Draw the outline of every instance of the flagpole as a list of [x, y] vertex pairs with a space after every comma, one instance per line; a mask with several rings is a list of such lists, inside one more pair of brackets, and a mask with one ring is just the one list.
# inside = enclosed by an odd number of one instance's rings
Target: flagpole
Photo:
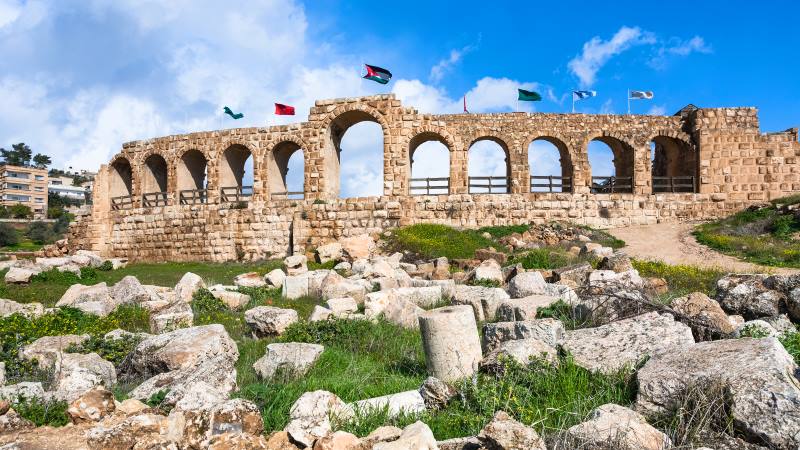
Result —
[[629, 115], [631, 114], [630, 103], [630, 89], [628, 89], [627, 92], [627, 114]]
[[571, 94], [572, 100], [572, 112], [574, 115], [575, 111], [575, 95], [574, 90]]

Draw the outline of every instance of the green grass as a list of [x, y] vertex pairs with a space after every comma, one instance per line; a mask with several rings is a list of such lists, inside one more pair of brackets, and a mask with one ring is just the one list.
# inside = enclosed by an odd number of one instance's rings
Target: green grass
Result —
[[71, 285], [76, 283], [89, 284], [105, 282], [111, 285], [128, 275], [135, 275], [141, 283], [170, 287], [175, 285], [186, 272], [192, 272], [202, 277], [209, 285], [218, 283], [231, 284], [236, 275], [247, 272], [256, 272], [264, 274], [282, 265], [281, 261], [272, 260], [252, 263], [206, 263], [202, 262], [182, 263], [141, 263], [131, 264], [124, 268], [112, 271], [95, 270], [94, 275], [80, 279], [69, 274], [49, 273], [38, 276], [30, 285], [20, 285], [6, 284], [4, 280], [5, 272], [0, 272], [0, 298], [10, 299], [22, 303], [39, 302], [49, 307], [54, 305]]
[[550, 270], [584, 262], [589, 262], [594, 264], [596, 262], [593, 258], [585, 256], [575, 256], [562, 247], [554, 246], [556, 247], [547, 247], [526, 251], [511, 258], [511, 264], [520, 263], [526, 269], [543, 269]]
[[800, 230], [800, 223], [791, 211], [783, 211], [779, 206], [800, 203], [800, 196], [794, 196], [773, 200], [770, 206], [758, 209], [748, 209], [721, 220], [700, 225], [695, 228], [694, 234], [699, 242], [726, 254], [757, 264], [778, 267], [800, 267], [800, 242], [792, 236]]
[[[260, 407], [267, 432], [282, 429], [288, 421], [288, 412], [292, 404], [305, 392], [321, 389], [333, 392], [345, 401], [349, 402], [418, 388], [426, 376], [421, 340], [417, 331], [409, 331], [384, 321], [333, 320], [313, 323], [300, 322], [291, 326], [279, 339], [257, 341], [246, 339], [240, 343], [240, 358], [237, 367], [240, 390], [237, 395], [255, 402]], [[325, 346], [325, 350], [315, 365], [306, 376], [299, 379], [277, 379], [266, 381], [258, 379], [252, 368], [252, 362], [264, 355], [266, 344], [274, 341], [319, 343]]]
[[583, 421], [590, 411], [605, 403], [630, 405], [635, 398], [635, 388], [631, 371], [624, 371], [611, 375], [593, 373], [576, 365], [569, 357], [561, 358], [556, 368], [534, 360], [527, 368], [511, 363], [502, 377], [480, 374], [475, 383], [466, 380], [458, 386], [461, 394], [442, 410], [389, 419], [383, 411], [372, 412], [343, 425], [343, 429], [358, 435], [364, 435], [378, 426], [388, 424], [402, 427], [417, 420], [421, 420], [428, 424], [438, 440], [475, 435], [489, 422], [496, 411], [503, 410], [519, 421], [532, 426], [543, 436], [553, 435]]
[[417, 224], [397, 229], [393, 232], [387, 243], [391, 251], [406, 251], [418, 257], [429, 259], [444, 256], [450, 259], [468, 259], [473, 257], [476, 250], [489, 247], [501, 248], [495, 240], [484, 238], [478, 230], [459, 230], [445, 225], [431, 224]]
[[0, 247], [0, 252], [34, 252], [39, 250], [45, 245], [41, 244], [37, 244], [30, 240], [26, 238], [15, 244], [6, 246]]
[[516, 233], [524, 233], [530, 229], [530, 225], [524, 224], [520, 225], [498, 226], [481, 227], [477, 231], [482, 234], [485, 233], [489, 233], [493, 238], [497, 239]]
[[658, 261], [632, 260], [632, 265], [639, 272], [642, 277], [656, 277], [665, 279], [669, 288], [668, 297], [674, 298], [694, 292], [703, 292], [709, 296], [713, 297], [715, 293], [717, 281], [728, 273], [715, 269], [700, 268], [695, 266], [683, 265], [671, 265]]
[[794, 359], [796, 363], [800, 365], [800, 330], [795, 332], [790, 332], [785, 334], [781, 337], [779, 339], [782, 344], [787, 351]]

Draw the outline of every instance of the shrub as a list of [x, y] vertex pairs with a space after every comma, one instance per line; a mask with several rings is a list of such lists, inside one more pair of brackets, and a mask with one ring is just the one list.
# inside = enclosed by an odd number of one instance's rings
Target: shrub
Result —
[[520, 263], [526, 269], [554, 269], [575, 264], [584, 259], [579, 258], [569, 253], [565, 250], [559, 247], [543, 248], [531, 250], [519, 256], [512, 258], [511, 263]]
[[45, 401], [35, 398], [28, 399], [26, 398], [19, 398], [16, 402], [12, 402], [12, 408], [24, 418], [31, 421], [37, 426], [43, 426], [47, 425], [57, 427], [69, 424], [69, 417], [67, 414], [68, 405], [66, 401], [59, 401], [53, 400], [49, 401]]
[[30, 224], [27, 229], [26, 234], [29, 239], [35, 243], [40, 245], [47, 243], [52, 242], [54, 235], [50, 226], [42, 221], [35, 221]]
[[740, 329], [739, 336], [743, 338], [747, 337], [754, 338], [761, 338], [768, 337], [770, 334], [769, 330], [757, 324], [749, 324]]
[[109, 271], [113, 270], [113, 264], [110, 260], [105, 260], [98, 268], [97, 266], [97, 270], [102, 271]]
[[16, 245], [19, 241], [19, 235], [17, 231], [10, 225], [6, 223], [0, 223], [0, 246], [4, 247]]

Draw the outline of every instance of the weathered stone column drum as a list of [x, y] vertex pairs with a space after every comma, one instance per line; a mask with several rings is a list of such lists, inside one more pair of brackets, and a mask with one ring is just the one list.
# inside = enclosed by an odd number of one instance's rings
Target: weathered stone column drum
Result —
[[446, 382], [454, 381], [471, 375], [477, 371], [482, 355], [480, 340], [472, 307], [468, 305], [458, 305], [439, 308], [427, 312], [419, 316], [419, 323], [426, 359], [426, 363], [429, 374]]

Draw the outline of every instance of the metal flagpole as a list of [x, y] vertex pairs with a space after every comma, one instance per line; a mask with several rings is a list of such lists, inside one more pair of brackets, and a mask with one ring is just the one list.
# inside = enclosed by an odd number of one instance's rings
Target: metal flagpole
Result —
[[627, 92], [627, 113], [629, 116], [631, 112], [630, 107], [630, 89], [628, 89]]

